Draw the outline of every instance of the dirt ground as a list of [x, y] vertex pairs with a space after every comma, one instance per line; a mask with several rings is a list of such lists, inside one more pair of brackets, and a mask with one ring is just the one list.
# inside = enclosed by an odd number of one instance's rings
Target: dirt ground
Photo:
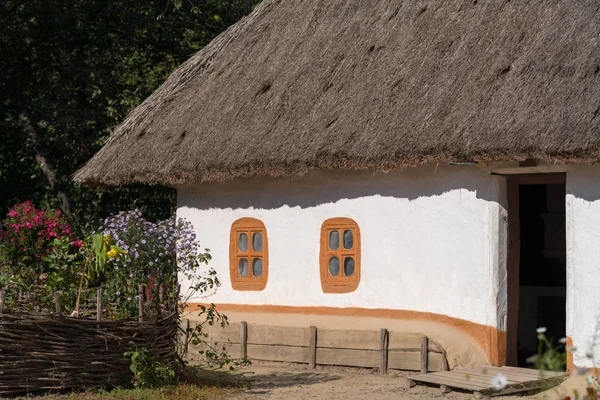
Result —
[[[395, 399], [420, 400], [440, 398], [446, 400], [465, 400], [474, 398], [473, 393], [453, 391], [443, 395], [438, 387], [417, 385], [416, 387], [410, 388], [406, 377], [411, 374], [406, 372], [393, 372], [386, 376], [379, 375], [371, 370], [329, 367], [319, 367], [315, 370], [309, 370], [305, 365], [271, 363], [256, 364], [243, 368], [240, 372], [243, 376], [251, 380], [252, 384], [241, 392], [229, 398], [237, 400], [267, 399], [271, 400], [282, 399], [290, 400], [311, 399], [353, 400], [364, 399], [372, 400]], [[505, 400], [554, 400], [561, 399], [565, 396], [563, 388], [560, 388], [530, 396], [504, 396], [498, 398]]]

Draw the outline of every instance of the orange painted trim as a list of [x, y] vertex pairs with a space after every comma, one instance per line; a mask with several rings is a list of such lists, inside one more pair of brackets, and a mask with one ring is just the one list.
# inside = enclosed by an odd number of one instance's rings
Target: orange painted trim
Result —
[[[486, 356], [491, 365], [500, 366], [505, 365], [506, 358], [506, 332], [500, 331], [496, 328], [445, 315], [432, 313], [407, 310], [381, 309], [352, 308], [318, 307], [307, 307], [264, 305], [222, 304], [216, 304], [217, 309], [221, 312], [272, 313], [313, 315], [325, 315], [349, 317], [359, 317], [382, 318], [405, 320], [418, 320], [438, 323], [450, 326], [461, 331], [474, 340]], [[185, 310], [191, 312], [199, 310], [200, 306], [207, 305], [200, 303], [189, 303]]]
[[[567, 351], [566, 356], [566, 366], [567, 370], [571, 375], [577, 368], [575, 365], [573, 360], [573, 356], [571, 351]], [[567, 341], [566, 346], [568, 349], [573, 347], [573, 341], [571, 337], [567, 336]]]
[[[322, 289], [324, 293], [349, 293], [355, 291], [360, 283], [361, 269], [361, 239], [359, 226], [355, 221], [349, 218], [338, 217], [329, 219], [323, 222], [321, 227], [320, 246], [320, 273]], [[329, 272], [329, 259], [336, 256], [340, 262], [340, 270], [338, 276], [332, 276]], [[337, 249], [332, 251], [329, 246], [329, 233], [335, 230], [339, 231], [339, 245]], [[354, 273], [350, 276], [344, 276], [344, 263], [345, 257], [352, 257], [354, 260]], [[351, 231], [353, 238], [353, 245], [351, 249], [345, 249], [343, 245], [343, 232], [347, 230]]]
[[[268, 237], [266, 228], [263, 222], [257, 219], [251, 218], [242, 218], [237, 220], [232, 224], [230, 234], [230, 280], [233, 289], [239, 291], [261, 291], [265, 289], [268, 279], [268, 268], [269, 264], [268, 249]], [[239, 276], [238, 268], [238, 263], [241, 258], [248, 259], [248, 277]], [[247, 251], [243, 252], [239, 250], [238, 241], [238, 236], [243, 233], [247, 235], [248, 245]], [[262, 273], [260, 277], [253, 276], [253, 259], [260, 259], [262, 262]], [[260, 251], [253, 250], [253, 235], [259, 232], [262, 236], [262, 247]]]

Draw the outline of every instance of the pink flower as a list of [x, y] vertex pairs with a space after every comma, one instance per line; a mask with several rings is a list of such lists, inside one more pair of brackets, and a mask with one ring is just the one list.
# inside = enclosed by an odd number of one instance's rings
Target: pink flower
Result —
[[9, 213], [9, 217], [13, 217], [17, 216], [17, 212], [13, 210], [12, 209]]
[[72, 244], [76, 247], [79, 248], [83, 247], [84, 243], [83, 240], [77, 240]]

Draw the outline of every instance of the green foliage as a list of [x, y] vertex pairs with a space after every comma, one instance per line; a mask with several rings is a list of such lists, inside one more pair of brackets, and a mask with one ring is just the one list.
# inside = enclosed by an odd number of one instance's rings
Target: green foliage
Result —
[[538, 328], [538, 353], [527, 360], [532, 363], [536, 369], [543, 371], [555, 371], [560, 372], [565, 370], [566, 360], [566, 352], [567, 350], [565, 346], [566, 340], [562, 338], [559, 344], [555, 345], [546, 337], [545, 333], [546, 329], [542, 327], [543, 328]]
[[76, 291], [78, 274], [83, 259], [79, 251], [80, 242], [72, 237], [70, 227], [60, 213], [53, 210], [37, 210], [32, 203], [28, 201], [17, 205], [9, 210], [7, 218], [3, 220], [4, 229], [0, 230], [0, 287], [8, 288], [9, 304], [12, 296], [17, 292], [27, 293], [29, 299], [27, 306], [29, 311], [47, 309], [54, 310], [54, 292], [58, 292], [65, 300], [64, 304], [70, 304], [66, 299], [72, 296]]
[[[229, 26], [251, 11], [257, 0], [127, 0], [75, 0], [71, 1], [45, 0], [5, 0], [0, 3], [0, 130], [0, 213], [11, 205], [28, 198], [44, 207], [60, 208], [56, 187], [52, 187], [37, 157], [42, 155], [52, 162], [57, 182], [73, 201], [73, 210], [81, 232], [88, 231], [102, 218], [118, 211], [139, 208], [149, 220], [167, 219], [176, 204], [174, 189], [145, 185], [134, 185], [125, 188], [92, 190], [72, 184], [70, 176], [101, 148], [113, 128], [136, 106], [158, 87], [175, 68]], [[26, 116], [31, 123], [35, 136], [26, 130], [21, 116]]]
[[111, 244], [111, 236], [98, 233], [97, 234], [93, 234], [87, 239], [88, 245], [86, 247], [89, 252], [88, 278], [89, 280], [96, 279], [100, 279], [106, 271], [106, 267], [109, 260], [118, 258], [128, 253], [127, 252], [114, 244]]
[[158, 388], [176, 384], [176, 374], [175, 370], [171, 365], [165, 364], [153, 359], [146, 348], [137, 348], [135, 351], [127, 352], [124, 355], [131, 358], [131, 364], [130, 368], [133, 374], [132, 385], [137, 388]]
[[[66, 238], [54, 239], [52, 243], [52, 251], [47, 255], [43, 259], [47, 266], [45, 277], [44, 294], [47, 303], [52, 303], [54, 293], [60, 294], [62, 307], [68, 309], [72, 308], [75, 294], [78, 286], [79, 270], [81, 267], [81, 256], [79, 252], [75, 252], [71, 242]], [[46, 306], [51, 309], [50, 305]]]

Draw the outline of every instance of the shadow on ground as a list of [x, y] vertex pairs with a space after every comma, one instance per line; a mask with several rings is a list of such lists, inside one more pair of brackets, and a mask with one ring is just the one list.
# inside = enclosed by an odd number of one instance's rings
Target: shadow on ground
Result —
[[330, 382], [341, 379], [342, 377], [338, 375], [325, 373], [303, 372], [292, 373], [286, 372], [278, 372], [274, 373], [250, 374], [244, 376], [252, 381], [251, 389], [246, 392], [249, 394], [265, 394], [274, 389], [296, 386], [304, 386]]
[[249, 394], [264, 394], [273, 389], [284, 388], [295, 386], [304, 386], [329, 382], [338, 380], [343, 377], [334, 373], [314, 372], [286, 372], [282, 371], [253, 373], [243, 369], [238, 369], [234, 371], [211, 369], [207, 369], [199, 367], [195, 367], [188, 370], [188, 379], [186, 379], [189, 383], [202, 384], [221, 387], [238, 388], [247, 388]]

